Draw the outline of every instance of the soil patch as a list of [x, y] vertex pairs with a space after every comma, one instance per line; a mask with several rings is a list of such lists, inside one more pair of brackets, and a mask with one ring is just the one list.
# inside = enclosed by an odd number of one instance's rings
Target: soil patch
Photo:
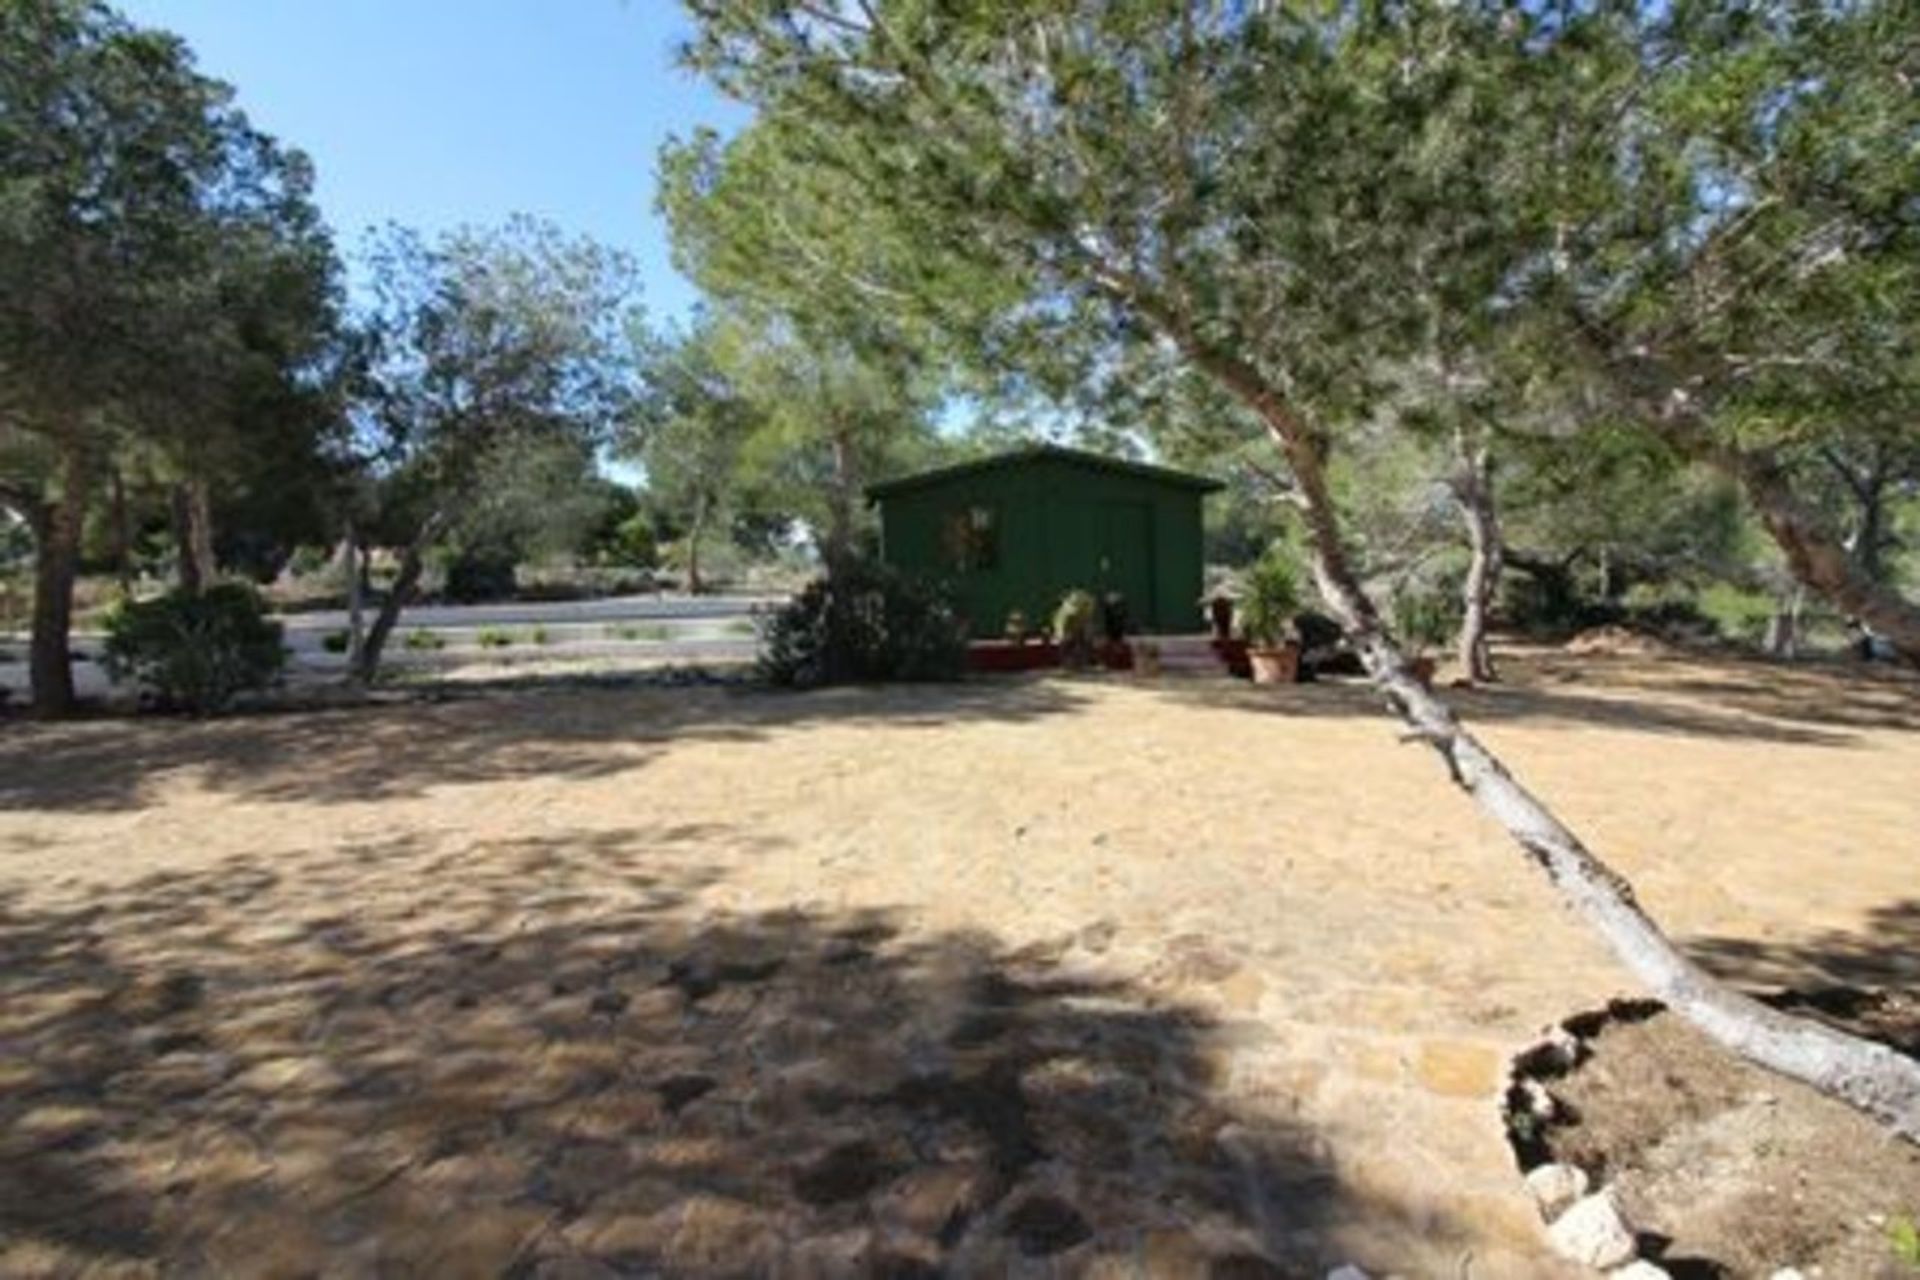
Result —
[[[1870, 1120], [1810, 1089], [1738, 1061], [1667, 1011], [1606, 1020], [1586, 1042], [1589, 1054], [1576, 1069], [1549, 1085], [1566, 1119], [1545, 1132], [1546, 1158], [1578, 1165], [1614, 1193], [1626, 1219], [1642, 1234], [1645, 1250], [1678, 1277], [1767, 1277], [1783, 1267], [1831, 1277], [1920, 1277], [1920, 1260], [1904, 1258], [1899, 1240], [1920, 1213], [1920, 1148], [1890, 1136]], [[1859, 1033], [1909, 1047], [1920, 1034], [1920, 1001], [1906, 994], [1835, 993], [1790, 996], [1779, 1003]]]

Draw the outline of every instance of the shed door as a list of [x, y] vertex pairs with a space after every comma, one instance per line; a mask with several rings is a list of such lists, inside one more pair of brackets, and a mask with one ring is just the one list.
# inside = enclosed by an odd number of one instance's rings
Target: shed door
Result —
[[1147, 503], [1116, 501], [1101, 504], [1102, 547], [1099, 567], [1102, 592], [1119, 592], [1125, 600], [1131, 625], [1138, 627], [1156, 617], [1153, 587], [1152, 513]]

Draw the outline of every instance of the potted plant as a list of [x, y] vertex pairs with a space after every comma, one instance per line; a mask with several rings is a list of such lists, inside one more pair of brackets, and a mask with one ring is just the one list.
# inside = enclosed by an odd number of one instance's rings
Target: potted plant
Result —
[[1099, 606], [1091, 592], [1075, 588], [1065, 594], [1056, 610], [1053, 622], [1053, 633], [1063, 667], [1082, 669], [1092, 665], [1095, 653]]
[[1293, 567], [1279, 555], [1270, 551], [1247, 572], [1237, 610], [1240, 632], [1246, 643], [1253, 681], [1262, 684], [1290, 684], [1297, 680], [1300, 651], [1293, 618], [1299, 607], [1299, 592]]

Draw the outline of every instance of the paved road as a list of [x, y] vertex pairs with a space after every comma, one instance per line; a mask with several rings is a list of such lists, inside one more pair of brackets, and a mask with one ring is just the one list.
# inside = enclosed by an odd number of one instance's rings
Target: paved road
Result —
[[[699, 596], [638, 595], [579, 601], [521, 602], [481, 605], [423, 605], [402, 610], [400, 628], [462, 628], [615, 623], [626, 622], [726, 621], [746, 617], [754, 606], [774, 602], [775, 596]], [[334, 631], [346, 628], [348, 619], [345, 611], [330, 610], [287, 614], [282, 619], [288, 631]]]

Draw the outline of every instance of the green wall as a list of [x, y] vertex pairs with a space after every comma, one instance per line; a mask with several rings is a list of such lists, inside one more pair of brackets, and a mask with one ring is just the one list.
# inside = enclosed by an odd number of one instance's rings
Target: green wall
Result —
[[[878, 496], [883, 558], [893, 566], [950, 582], [977, 638], [999, 636], [1011, 609], [1023, 609], [1033, 630], [1044, 630], [1064, 592], [1080, 586], [1101, 594], [1116, 589], [1126, 597], [1134, 630], [1155, 633], [1192, 633], [1203, 629], [1199, 598], [1202, 589], [1201, 488], [1188, 484], [1044, 456], [929, 478], [928, 483], [884, 491]], [[975, 506], [993, 511], [997, 528], [997, 564], [956, 572], [942, 534], [948, 519]]]

